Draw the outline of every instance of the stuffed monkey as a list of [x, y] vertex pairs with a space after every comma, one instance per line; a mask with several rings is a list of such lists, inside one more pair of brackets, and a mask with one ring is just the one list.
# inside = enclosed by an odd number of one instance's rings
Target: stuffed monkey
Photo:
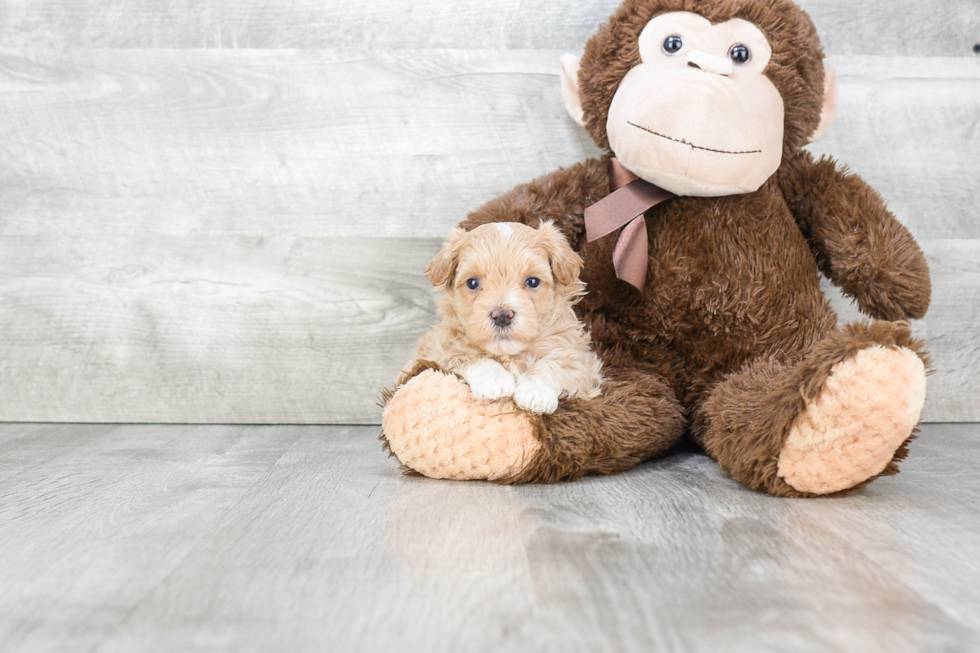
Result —
[[[821, 136], [834, 120], [837, 104], [836, 82], [809, 17], [790, 0], [627, 0], [588, 42], [581, 60], [566, 54], [561, 63], [562, 94], [569, 113], [609, 155], [565, 168], [518, 187], [470, 214], [461, 226], [469, 230], [486, 222], [517, 221], [533, 226], [552, 219], [586, 263], [582, 275], [590, 294], [576, 307], [603, 359], [606, 382], [599, 398], [566, 400], [550, 415], [527, 414], [508, 400], [491, 403], [475, 400], [462, 380], [423, 361], [403, 375], [385, 399], [382, 440], [406, 468], [434, 478], [485, 479], [503, 483], [550, 482], [624, 471], [691, 437], [739, 483], [771, 495], [800, 497], [848, 494], [897, 469], [918, 424], [925, 397], [928, 358], [906, 321], [926, 314], [930, 299], [929, 270], [920, 248], [871, 187], [830, 159], [816, 159], [802, 147]], [[821, 272], [874, 320], [838, 327], [837, 316], [818, 285]]]

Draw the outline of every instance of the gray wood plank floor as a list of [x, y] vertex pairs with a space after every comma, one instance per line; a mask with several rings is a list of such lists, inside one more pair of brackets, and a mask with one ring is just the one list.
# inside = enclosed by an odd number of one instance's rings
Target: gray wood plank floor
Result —
[[845, 500], [777, 500], [743, 490], [700, 453], [681, 452], [618, 477], [591, 478], [579, 483], [514, 488], [403, 477], [379, 449], [375, 427], [0, 425], [0, 651], [499, 651], [966, 651], [980, 648], [980, 478], [980, 425], [928, 425], [900, 474]]

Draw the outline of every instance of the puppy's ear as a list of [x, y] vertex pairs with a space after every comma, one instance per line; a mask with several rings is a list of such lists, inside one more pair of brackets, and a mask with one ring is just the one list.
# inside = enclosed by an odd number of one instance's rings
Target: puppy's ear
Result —
[[449, 235], [440, 251], [424, 270], [426, 276], [434, 286], [440, 286], [450, 281], [456, 270], [459, 254], [462, 247], [463, 237], [466, 233], [464, 229], [456, 228]]
[[569, 285], [577, 280], [584, 264], [583, 259], [575, 252], [571, 248], [562, 232], [550, 221], [543, 221], [538, 228], [540, 245], [547, 254], [556, 280], [563, 285]]

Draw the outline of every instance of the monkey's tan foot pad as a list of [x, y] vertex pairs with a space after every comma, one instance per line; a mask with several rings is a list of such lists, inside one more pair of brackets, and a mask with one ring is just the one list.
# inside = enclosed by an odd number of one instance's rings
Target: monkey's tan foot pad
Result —
[[926, 391], [926, 370], [920, 358], [910, 349], [872, 346], [837, 364], [833, 369], [822, 391], [794, 421], [779, 457], [778, 474], [797, 491], [818, 494], [829, 494], [849, 489], [881, 473], [892, 459], [896, 450], [910, 437], [920, 418]]
[[468, 386], [456, 376], [428, 369], [408, 381], [386, 404], [383, 415], [383, 430], [391, 451], [403, 465], [430, 478], [462, 480], [496, 480], [511, 477], [528, 465], [540, 448], [530, 417], [509, 399], [491, 402], [474, 399]]

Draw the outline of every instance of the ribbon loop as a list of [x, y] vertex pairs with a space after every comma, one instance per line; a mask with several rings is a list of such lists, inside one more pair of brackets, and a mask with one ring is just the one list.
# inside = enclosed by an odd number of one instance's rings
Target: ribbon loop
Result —
[[645, 213], [649, 209], [674, 195], [641, 179], [637, 179], [625, 186], [616, 190], [608, 196], [585, 210], [587, 240], [591, 242], [606, 235], [624, 226]]
[[666, 200], [673, 198], [673, 194], [637, 177], [624, 168], [614, 157], [610, 161], [610, 185], [613, 190], [611, 194], [584, 210], [587, 242], [591, 242], [622, 228], [612, 254], [617, 277], [629, 283], [642, 292], [645, 284], [648, 255], [647, 229], [644, 215], [647, 210]]

